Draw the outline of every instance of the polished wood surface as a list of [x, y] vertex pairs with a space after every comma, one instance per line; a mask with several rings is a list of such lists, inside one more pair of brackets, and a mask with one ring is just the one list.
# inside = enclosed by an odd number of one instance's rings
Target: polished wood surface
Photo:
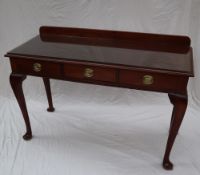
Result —
[[[58, 60], [73, 61], [90, 62], [102, 64], [119, 65], [123, 65], [127, 67], [141, 69], [146, 69], [167, 71], [171, 74], [184, 74], [189, 76], [193, 76], [193, 72], [192, 51], [188, 37], [158, 35], [146, 34], [142, 34], [127, 32], [129, 33], [120, 32], [110, 36], [111, 31], [103, 31], [103, 34], [97, 35], [102, 31], [96, 32], [99, 30], [94, 30], [99, 39], [101, 35], [105, 36], [101, 39], [101, 43], [98, 43], [98, 38], [93, 37], [95, 43], [86, 44], [82, 41], [87, 41], [89, 35], [91, 35], [91, 30], [84, 29], [82, 33], [80, 29], [76, 29], [74, 33], [78, 33], [81, 37], [71, 35], [73, 29], [69, 30], [65, 35], [63, 33], [59, 34], [56, 30], [61, 31], [56, 28], [55, 33], [53, 39], [49, 33], [37, 36], [13, 50], [8, 52], [7, 56], [11, 57], [26, 56], [33, 58], [47, 59]], [[160, 46], [164, 45], [164, 48], [169, 48], [171, 47], [176, 48], [173, 44], [179, 44], [182, 52], [174, 50], [163, 51], [160, 47], [156, 47], [153, 49], [147, 49], [145, 45], [149, 42], [150, 47], [157, 42], [157, 45]], [[122, 38], [125, 35], [130, 41], [131, 42], [134, 38], [133, 42], [136, 43], [135, 45], [127, 46], [125, 41], [120, 41], [120, 46], [116, 48], [116, 43], [119, 42], [118, 37]], [[110, 38], [113, 36], [111, 44], [106, 48], [107, 37], [106, 39], [107, 34]], [[143, 48], [139, 49], [135, 46], [138, 46], [138, 42], [143, 44]], [[62, 38], [66, 38], [65, 42], [61, 42], [57, 39], [61, 37]], [[48, 38], [47, 41], [42, 40], [41, 37]], [[71, 40], [75, 40], [72, 44]], [[187, 45], [187, 51], [185, 48]]]
[[[103, 81], [110, 82], [116, 82], [116, 71], [115, 69], [95, 66], [78, 65], [76, 64], [65, 64], [64, 67], [64, 74], [66, 77], [78, 79], [86, 79]], [[88, 72], [87, 74], [87, 70], [91, 70], [91, 72]]]
[[25, 122], [26, 128], [26, 132], [23, 136], [24, 140], [30, 140], [32, 137], [32, 132], [31, 128], [30, 121], [27, 109], [25, 100], [23, 91], [22, 86], [23, 81], [27, 78], [26, 77], [25, 75], [11, 74], [10, 77], [10, 83], [16, 98], [18, 102], [20, 108], [23, 115], [24, 120]]
[[173, 169], [173, 165], [169, 158], [170, 156], [171, 150], [173, 146], [175, 139], [177, 135], [182, 122], [184, 117], [188, 102], [188, 98], [187, 95], [183, 96], [179, 96], [176, 94], [169, 94], [170, 101], [171, 101], [174, 106], [173, 109], [171, 121], [170, 126], [169, 134], [166, 148], [163, 161], [163, 167], [168, 170], [169, 170]]
[[178, 53], [185, 53], [189, 51], [190, 47], [190, 38], [186, 36], [165, 35], [144, 33], [133, 32], [121, 31], [105, 30], [81, 28], [70, 28], [52, 27], [44, 26], [40, 28], [40, 35], [43, 41], [63, 42], [66, 43], [76, 43], [92, 45], [106, 46], [136, 49], [147, 50], [164, 51]]
[[42, 77], [44, 82], [46, 92], [49, 105], [48, 111], [54, 111], [49, 80], [51, 78], [77, 82], [120, 87], [168, 93], [170, 101], [174, 106], [170, 125], [169, 134], [162, 166], [167, 170], [171, 170], [174, 166], [170, 160], [170, 153], [185, 113], [187, 106], [187, 84], [190, 77], [194, 76], [193, 66], [192, 49], [190, 46], [190, 39], [186, 36], [177, 36], [141, 33], [118, 31], [111, 31], [90, 29], [70, 28], [48, 27], [45, 26], [40, 28], [40, 35], [35, 37], [27, 42], [7, 53], [6, 56], [10, 58], [12, 72], [10, 78], [11, 86], [21, 109], [24, 119], [26, 127], [26, 133], [23, 138], [27, 140], [32, 138], [32, 131], [22, 88], [22, 83], [27, 75]]
[[[56, 78], [61, 76], [60, 65], [60, 64], [52, 62], [48, 62], [39, 60], [35, 60], [23, 58], [17, 58], [16, 60], [16, 57], [12, 57], [11, 59], [10, 57], [11, 63], [12, 71], [16, 73], [25, 74], [27, 74], [39, 76], [52, 76], [52, 78]], [[34, 64], [37, 63], [38, 63], [42, 66], [40, 71], [35, 71], [34, 68]]]
[[55, 111], [55, 107], [54, 109], [52, 99], [51, 91], [50, 82], [49, 78], [43, 77], [43, 80], [45, 88], [48, 101], [49, 107], [47, 109], [48, 112], [54, 112]]

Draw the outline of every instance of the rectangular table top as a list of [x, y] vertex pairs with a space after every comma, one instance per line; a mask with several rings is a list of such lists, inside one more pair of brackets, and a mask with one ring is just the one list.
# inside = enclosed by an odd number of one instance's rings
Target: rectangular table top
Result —
[[[166, 70], [169, 72], [187, 75], [188, 76], [193, 76], [192, 48], [189, 46], [187, 50], [183, 52], [170, 51], [151, 49], [139, 48], [131, 47], [131, 44], [127, 45], [126, 43], [131, 42], [122, 41], [126, 44], [114, 44], [119, 43], [120, 39], [112, 37], [112, 41], [108, 44], [101, 44], [107, 42], [109, 38], [91, 37], [91, 38], [84, 36], [85, 29], [83, 29], [83, 34], [78, 36], [74, 34], [67, 35], [67, 33], [61, 35], [60, 34], [56, 41], [56, 36], [48, 35], [45, 37], [41, 34], [35, 37], [18, 47], [9, 52], [6, 56], [15, 56], [20, 57], [27, 56], [35, 58], [35, 57], [39, 57], [57, 60], [68, 60], [99, 63], [102, 64], [123, 65], [131, 67], [150, 69], [157, 70]], [[151, 34], [150, 34], [149, 41], [151, 38]], [[59, 40], [59, 37], [62, 38], [62, 40]], [[95, 44], [95, 40], [97, 41]]]

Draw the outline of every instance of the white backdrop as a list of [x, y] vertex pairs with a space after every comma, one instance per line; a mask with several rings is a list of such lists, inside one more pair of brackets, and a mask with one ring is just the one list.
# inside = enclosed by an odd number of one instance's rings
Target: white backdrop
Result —
[[177, 166], [171, 174], [200, 174], [199, 150], [200, 142], [196, 139], [200, 133], [198, 123], [200, 119], [198, 118], [200, 101], [200, 31], [200, 0], [112, 0], [28, 0], [0, 0], [0, 117], [0, 174], [54, 174], [59, 171], [59, 174], [88, 174], [95, 175], [114, 174], [166, 174], [160, 166], [164, 149], [172, 107], [169, 103], [166, 95], [162, 94], [117, 88], [105, 87], [52, 80], [52, 90], [56, 112], [51, 114], [45, 112], [46, 102], [43, 85], [41, 79], [30, 77], [24, 82], [24, 89], [35, 138], [30, 142], [24, 142], [21, 138], [24, 128], [22, 117], [10, 87], [9, 82], [10, 66], [7, 58], [3, 55], [9, 50], [38, 34], [38, 30], [41, 25], [50, 25], [120, 30], [143, 32], [187, 35], [191, 36], [194, 55], [195, 78], [191, 79], [189, 83], [189, 96], [190, 102], [183, 127], [177, 140], [172, 157]]

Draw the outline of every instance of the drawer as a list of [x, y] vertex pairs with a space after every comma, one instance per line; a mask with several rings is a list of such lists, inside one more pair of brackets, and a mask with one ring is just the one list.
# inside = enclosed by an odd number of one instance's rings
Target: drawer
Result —
[[67, 77], [74, 79], [78, 79], [93, 80], [102, 81], [111, 82], [115, 82], [116, 80], [116, 70], [112, 68], [107, 68], [95, 66], [80, 65], [74, 64], [65, 64], [64, 67], [64, 75]]
[[147, 72], [147, 73], [141, 71], [121, 70], [119, 76], [119, 80], [120, 84], [123, 84], [128, 85], [134, 87], [132, 88], [143, 89], [161, 91], [180, 92], [185, 92], [187, 84], [188, 78], [184, 76], [171, 75], [167, 74], [155, 73], [151, 73]]
[[43, 76], [56, 77], [54, 78], [61, 76], [61, 71], [60, 64], [58, 63], [37, 60], [16, 58], [11, 58], [11, 63], [12, 71], [15, 73], [28, 74], [38, 76]]

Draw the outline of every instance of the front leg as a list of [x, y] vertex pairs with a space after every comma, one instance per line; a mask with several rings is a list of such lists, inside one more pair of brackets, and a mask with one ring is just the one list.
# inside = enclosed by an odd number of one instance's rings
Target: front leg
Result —
[[170, 158], [170, 153], [174, 143], [176, 137], [179, 129], [181, 125], [187, 106], [188, 101], [187, 96], [188, 95], [181, 96], [174, 94], [169, 94], [170, 100], [174, 106], [172, 114], [172, 116], [170, 128], [167, 144], [165, 153], [163, 161], [163, 166], [166, 170], [170, 170], [173, 169], [173, 165], [170, 161], [169, 156]]
[[10, 83], [16, 98], [18, 102], [20, 108], [23, 115], [24, 120], [25, 122], [26, 128], [26, 132], [24, 136], [23, 135], [24, 140], [30, 140], [32, 138], [32, 134], [30, 122], [29, 117], [27, 110], [26, 104], [23, 91], [22, 87], [22, 83], [26, 78], [26, 76], [25, 75], [15, 74], [12, 73], [10, 76]]

